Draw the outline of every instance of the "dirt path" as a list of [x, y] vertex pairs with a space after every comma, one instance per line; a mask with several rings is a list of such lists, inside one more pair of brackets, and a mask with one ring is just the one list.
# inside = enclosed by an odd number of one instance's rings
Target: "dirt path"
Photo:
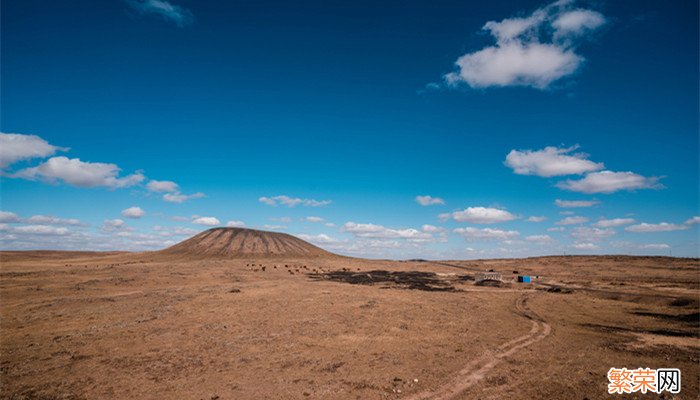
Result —
[[494, 351], [489, 351], [480, 357], [470, 362], [449, 381], [436, 389], [422, 392], [406, 398], [410, 400], [422, 400], [426, 399], [441, 400], [452, 399], [479, 381], [504, 358], [509, 356], [526, 347], [543, 339], [551, 333], [551, 326], [527, 308], [527, 303], [530, 294], [526, 294], [515, 301], [516, 313], [532, 321], [532, 329], [524, 335], [502, 344]]

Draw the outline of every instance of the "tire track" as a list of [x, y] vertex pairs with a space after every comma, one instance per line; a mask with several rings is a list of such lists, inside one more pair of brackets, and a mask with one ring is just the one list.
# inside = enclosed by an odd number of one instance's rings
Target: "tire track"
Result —
[[488, 351], [480, 357], [471, 361], [448, 382], [433, 390], [428, 390], [406, 398], [410, 400], [445, 400], [454, 398], [484, 378], [488, 372], [496, 366], [503, 358], [511, 356], [520, 350], [542, 340], [551, 333], [551, 326], [527, 307], [527, 301], [531, 295], [527, 294], [517, 299], [515, 306], [517, 314], [529, 319], [532, 323], [532, 327], [528, 333], [502, 344], [494, 351]]

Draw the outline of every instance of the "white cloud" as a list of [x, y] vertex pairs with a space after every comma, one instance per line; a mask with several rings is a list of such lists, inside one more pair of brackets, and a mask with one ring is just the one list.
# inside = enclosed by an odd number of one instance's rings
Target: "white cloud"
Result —
[[585, 9], [571, 10], [569, 1], [558, 1], [550, 5], [539, 9], [526, 17], [505, 19], [499, 22], [493, 21], [488, 22], [482, 27], [494, 37], [496, 44], [462, 56], [456, 61], [457, 71], [444, 75], [448, 86], [458, 86], [465, 83], [473, 88], [483, 88], [493, 86], [529, 86], [540, 89], [546, 88], [553, 82], [576, 71], [585, 59], [574, 52], [576, 42], [584, 33], [599, 27], [604, 21], [604, 17], [599, 13]]
[[[155, 234], [136, 232], [129, 228], [122, 222], [106, 221], [108, 228], [95, 232], [82, 229], [72, 229], [76, 226], [62, 227], [51, 226], [40, 224], [36, 224], [13, 227], [0, 225], [4, 235], [0, 235], [0, 248], [4, 249], [23, 250], [48, 249], [53, 250], [116, 250], [137, 251], [162, 249], [175, 243], [172, 236], [184, 236], [193, 232], [187, 232], [181, 228], [154, 228]], [[118, 226], [110, 229], [109, 226]]]
[[60, 157], [53, 157], [36, 167], [27, 168], [19, 171], [11, 176], [32, 180], [40, 179], [50, 182], [63, 181], [68, 184], [79, 187], [107, 187], [112, 189], [128, 187], [141, 183], [145, 178], [143, 174], [139, 172], [120, 178], [118, 176], [121, 169], [115, 164], [84, 162], [77, 158], [71, 159], [62, 156]]
[[572, 201], [556, 199], [555, 201], [555, 205], [562, 208], [574, 208], [591, 207], [600, 203], [599, 201], [595, 200], [578, 200]]
[[563, 182], [559, 182], [556, 186], [562, 189], [589, 194], [594, 193], [605, 193], [607, 194], [622, 190], [655, 189], [664, 188], [659, 182], [660, 177], [645, 177], [632, 172], [623, 172], [601, 171], [588, 174], [583, 179], [577, 180], [567, 180]]
[[479, 207], [469, 207], [461, 211], [452, 212], [452, 218], [457, 221], [462, 222], [467, 222], [483, 224], [488, 224], [511, 221], [517, 218], [516, 216], [505, 210], [495, 208]]
[[150, 180], [146, 186], [149, 191], [154, 192], [178, 192], [179, 186], [175, 182], [171, 181], [164, 181]]
[[559, 214], [562, 215], [573, 215], [576, 213], [573, 211], [560, 211]]
[[587, 172], [596, 171], [604, 168], [604, 163], [596, 163], [587, 159], [588, 155], [584, 153], [571, 153], [579, 147], [575, 146], [565, 148], [561, 148], [549, 146], [541, 150], [511, 150], [507, 156], [504, 163], [513, 170], [516, 174], [525, 175], [534, 175], [542, 177], [548, 177], [570, 175], [579, 175]]
[[629, 218], [617, 218], [613, 219], [602, 219], [593, 224], [594, 226], [603, 228], [614, 227], [631, 224], [635, 222], [635, 219]]
[[205, 197], [204, 193], [199, 192], [192, 194], [188, 195], [177, 192], [173, 193], [167, 193], [163, 195], [163, 200], [170, 202], [177, 203], [181, 203], [188, 200], [193, 199], [201, 198]]
[[570, 35], [580, 35], [588, 31], [596, 29], [605, 23], [605, 19], [603, 15], [594, 11], [582, 9], [572, 11], [563, 13], [556, 18], [552, 23], [552, 25], [555, 29], [555, 36], [558, 37]]
[[320, 223], [324, 221], [324, 219], [320, 217], [314, 216], [309, 216], [304, 218], [305, 221], [315, 223]]
[[458, 228], [453, 231], [458, 234], [468, 241], [497, 239], [498, 240], [505, 240], [514, 238], [519, 236], [519, 232], [512, 230], [503, 230], [487, 228], [481, 229], [470, 227], [465, 228]]
[[235, 220], [231, 220], [226, 223], [226, 227], [230, 227], [241, 228], [245, 227], [247, 225], [242, 221]]
[[290, 207], [294, 207], [298, 205], [308, 206], [313, 207], [322, 207], [328, 205], [333, 202], [329, 200], [322, 200], [295, 198], [284, 195], [278, 195], [280, 196], [266, 197], [260, 197], [259, 201], [263, 203], [271, 206], [284, 205]]
[[542, 222], [548, 219], [547, 217], [543, 216], [531, 216], [526, 220], [529, 222], [533, 222], [537, 223]]
[[427, 224], [424, 224], [421, 229], [422, 229], [423, 232], [432, 233], [438, 233], [443, 232], [446, 230], [444, 228], [431, 225]]
[[129, 229], [128, 228], [123, 220], [119, 219], [112, 219], [110, 220], [105, 220], [102, 227], [102, 230], [109, 232], [121, 230], [125, 229]]
[[262, 226], [263, 229], [272, 230], [283, 230], [287, 229], [287, 226], [281, 225], [274, 225], [266, 224]]
[[387, 228], [381, 225], [369, 224], [360, 224], [352, 222], [346, 222], [341, 230], [352, 234], [357, 237], [366, 238], [393, 239], [405, 239], [412, 242], [423, 242], [435, 240], [434, 239], [433, 235], [429, 233], [420, 231], [412, 228], [398, 229]]
[[526, 237], [525, 238], [526, 241], [541, 244], [545, 244], [550, 243], [554, 241], [555, 240], [548, 235], [531, 235]]
[[337, 243], [338, 240], [329, 236], [325, 234], [312, 235], [304, 234], [295, 235], [303, 240], [316, 244], [328, 244]]
[[44, 158], [52, 155], [59, 151], [65, 151], [69, 149], [51, 145], [46, 141], [38, 136], [13, 133], [0, 133], [0, 169], [3, 169], [14, 163], [22, 160], [26, 160], [34, 158]]
[[217, 218], [213, 217], [200, 217], [193, 219], [192, 223], [194, 224], [208, 226], [215, 226], [220, 225], [220, 221]]
[[446, 203], [445, 202], [442, 198], [429, 196], [430, 195], [427, 195], [423, 196], [416, 196], [415, 201], [419, 204], [423, 206], [436, 205], [443, 205]]
[[590, 227], [577, 227], [572, 230], [571, 235], [574, 238], [579, 242], [596, 242], [612, 236], [617, 233], [612, 229], [605, 229]]
[[593, 243], [576, 243], [571, 246], [574, 248], [580, 250], [596, 250], [600, 248], [599, 246]]
[[658, 244], [654, 243], [650, 244], [646, 244], [640, 245], [641, 250], [642, 249], [648, 249], [659, 250], [668, 249], [671, 247], [667, 244], [659, 243]]
[[13, 232], [40, 235], [46, 235], [61, 236], [65, 235], [69, 233], [68, 229], [64, 227], [58, 228], [53, 226], [43, 225], [26, 225], [22, 226], [19, 226], [12, 229]]
[[189, 228], [179, 227], [165, 227], [157, 225], [153, 227], [153, 231], [157, 233], [160, 236], [166, 237], [179, 236], [191, 236], [200, 232], [201, 231]]
[[700, 224], [700, 216], [695, 216], [685, 221], [685, 224], [690, 225], [696, 224]]
[[567, 229], [563, 227], [551, 227], [546, 229], [548, 230], [546, 231], [553, 232], [563, 232]]
[[629, 232], [640, 233], [663, 232], [685, 230], [689, 228], [688, 225], [682, 225], [669, 223], [665, 222], [655, 224], [645, 223], [641, 223], [636, 225], [632, 225], [625, 228], [625, 230]]
[[328, 227], [332, 228], [336, 226], [334, 223], [328, 222], [324, 224], [327, 228]]
[[567, 217], [563, 219], [556, 222], [555, 224], [558, 225], [571, 225], [584, 223], [589, 221], [589, 219], [585, 217], [578, 216], [575, 216], [571, 217]]
[[50, 216], [42, 215], [35, 215], [29, 218], [28, 218], [26, 222], [31, 224], [48, 225], [67, 225], [76, 226], [83, 225], [81, 221], [77, 219], [71, 218], [67, 219]]
[[135, 206], [128, 208], [121, 211], [121, 214], [123, 217], [137, 219], [142, 217], [146, 214], [144, 210], [142, 208]]
[[5, 211], [0, 211], [0, 223], [16, 223], [20, 222], [20, 218], [14, 213]]
[[128, 5], [141, 14], [148, 14], [159, 15], [164, 19], [173, 22], [179, 27], [183, 27], [192, 23], [193, 19], [192, 13], [188, 10], [164, 0], [125, 0]]
[[449, 86], [457, 86], [462, 83], [466, 83], [473, 88], [483, 88], [493, 86], [530, 86], [540, 89], [546, 88], [550, 83], [576, 71], [583, 58], [577, 55], [571, 50], [562, 48], [553, 44], [529, 43], [512, 42], [510, 43], [486, 48], [460, 57], [455, 63], [460, 71], [447, 74], [445, 78]]

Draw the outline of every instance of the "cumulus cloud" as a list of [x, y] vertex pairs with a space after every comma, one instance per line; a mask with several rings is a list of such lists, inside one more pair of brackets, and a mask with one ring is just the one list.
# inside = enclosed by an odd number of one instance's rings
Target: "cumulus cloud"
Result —
[[193, 199], [201, 198], [205, 197], [204, 193], [199, 192], [192, 194], [187, 195], [177, 192], [172, 193], [167, 193], [163, 195], [163, 200], [168, 201], [166, 202], [181, 203]]
[[242, 221], [234, 220], [230, 220], [226, 223], [226, 227], [242, 228], [246, 226], [246, 224]]
[[287, 229], [287, 226], [281, 225], [276, 225], [266, 224], [262, 226], [263, 229], [272, 230], [282, 230]]
[[102, 230], [105, 231], [110, 232], [128, 229], [128, 228], [124, 221], [120, 219], [108, 219], [110, 220], [105, 220], [103, 223]]
[[[0, 171], [2, 175], [12, 178], [19, 178], [31, 180], [40, 180], [51, 183], [64, 182], [75, 187], [106, 187], [112, 189], [129, 187], [142, 183], [146, 178], [141, 171], [127, 176], [119, 177], [121, 170], [115, 163], [84, 162], [77, 158], [70, 159], [62, 156], [51, 158], [36, 166], [23, 169], [12, 173]], [[26, 159], [47, 157], [58, 151], [66, 151], [70, 149], [54, 146], [37, 136], [31, 135], [0, 133], [0, 170], [15, 162]], [[179, 192], [179, 187], [175, 182], [150, 180], [145, 187], [152, 192], [163, 192], [168, 194], [163, 196], [164, 200], [174, 202], [180, 202], [193, 198], [203, 197], [203, 193], [196, 193], [192, 195], [184, 195]]]
[[571, 225], [584, 223], [589, 221], [589, 219], [585, 217], [577, 216], [573, 216], [571, 217], [567, 217], [563, 219], [556, 222], [555, 224], [558, 225]]
[[632, 223], [636, 222], [635, 219], [629, 218], [615, 218], [613, 219], [602, 219], [593, 224], [594, 226], [599, 227], [606, 228], [632, 224]]
[[504, 163], [517, 174], [524, 175], [534, 175], [542, 177], [548, 177], [570, 175], [578, 175], [604, 168], [604, 164], [595, 162], [588, 160], [588, 154], [582, 153], [573, 153], [579, 146], [574, 146], [566, 148], [561, 148], [549, 146], [541, 150], [511, 150], [507, 156]]
[[161, 249], [175, 243], [173, 238], [179, 236], [187, 236], [197, 232], [191, 229], [176, 227], [172, 228], [154, 227], [152, 233], [145, 233], [137, 232], [126, 226], [122, 220], [106, 220], [107, 228], [95, 232], [74, 226], [58, 227], [54, 225], [34, 224], [19, 226], [0, 225], [0, 230], [4, 231], [0, 238], [0, 249], [13, 250], [36, 250], [40, 249], [63, 250], [100, 250], [104, 251], [112, 250], [140, 251]]
[[16, 223], [20, 222], [20, 219], [18, 215], [14, 213], [5, 211], [0, 211], [0, 223]]
[[469, 207], [463, 210], [453, 212], [451, 215], [454, 220], [461, 222], [466, 222], [482, 224], [488, 224], [511, 221], [517, 218], [516, 216], [506, 210], [494, 208], [482, 207]]
[[567, 180], [563, 182], [559, 182], [556, 186], [562, 189], [577, 192], [590, 194], [595, 193], [603, 193], [607, 194], [622, 190], [632, 191], [642, 189], [656, 189], [664, 187], [658, 182], [662, 177], [647, 177], [631, 172], [615, 172], [607, 170], [588, 174], [583, 179], [575, 180]]
[[0, 133], [0, 169], [3, 169], [19, 161], [37, 158], [44, 158], [52, 155], [59, 151], [67, 151], [68, 149], [51, 145], [45, 140], [37, 136], [13, 133]]
[[616, 234], [616, 231], [612, 229], [606, 229], [590, 227], [575, 227], [571, 232], [571, 236], [579, 242], [596, 242], [612, 236]]
[[325, 234], [312, 235], [304, 234], [295, 235], [303, 240], [310, 242], [314, 244], [321, 244], [319, 245], [338, 243], [338, 240]]
[[416, 196], [415, 201], [419, 204], [423, 206], [438, 205], [443, 205], [446, 203], [445, 202], [442, 198], [429, 196], [429, 195], [422, 196], [418, 195], [420, 196]]
[[118, 177], [121, 170], [116, 164], [84, 162], [77, 158], [69, 159], [66, 157], [61, 156], [59, 157], [53, 157], [38, 166], [24, 169], [10, 176], [33, 180], [39, 179], [49, 182], [55, 182], [62, 181], [70, 185], [78, 187], [105, 187], [113, 189], [128, 187], [141, 183], [145, 178], [143, 174], [139, 172], [123, 177]]
[[547, 217], [543, 216], [531, 216], [527, 218], [528, 223], [529, 222], [533, 222], [538, 223], [547, 220]]
[[600, 203], [599, 201], [595, 200], [579, 200], [571, 201], [556, 199], [555, 201], [555, 205], [562, 208], [574, 208], [591, 207]]
[[555, 240], [548, 235], [531, 235], [526, 237], [525, 238], [526, 241], [535, 243], [540, 244], [545, 244], [550, 243], [554, 241]]
[[44, 225], [25, 225], [21, 226], [13, 227], [12, 232], [31, 234], [40, 235], [44, 235], [61, 236], [65, 235], [69, 233], [68, 229], [64, 227], [59, 227]]
[[142, 208], [135, 206], [128, 208], [121, 211], [121, 214], [123, 217], [137, 219], [142, 217], [146, 214], [144, 210]]
[[605, 18], [599, 13], [585, 9], [571, 10], [571, 1], [558, 1], [540, 9], [525, 17], [508, 18], [499, 22], [493, 21], [487, 22], [482, 29], [489, 32], [495, 40], [496, 44], [459, 57], [455, 63], [458, 70], [445, 75], [445, 80], [450, 87], [466, 84], [473, 88], [484, 88], [494, 86], [528, 86], [540, 89], [547, 88], [551, 83], [575, 72], [585, 59], [575, 52], [577, 44], [585, 34], [597, 28], [605, 22]]
[[574, 248], [580, 250], [596, 250], [600, 248], [599, 246], [593, 243], [576, 243], [571, 246]]
[[329, 200], [321, 200], [296, 198], [284, 195], [278, 195], [280, 196], [266, 197], [264, 196], [259, 198], [259, 201], [263, 203], [271, 206], [284, 205], [288, 207], [295, 207], [299, 205], [314, 207], [322, 207], [328, 205], [333, 202]]
[[503, 240], [512, 239], [519, 236], [519, 232], [512, 230], [504, 230], [488, 228], [481, 229], [470, 227], [465, 228], [458, 228], [453, 231], [468, 241], [489, 240]]
[[427, 224], [424, 224], [421, 228], [421, 229], [423, 232], [432, 233], [438, 233], [443, 232], [446, 230], [444, 228], [431, 225]]
[[174, 23], [179, 27], [187, 26], [193, 22], [193, 14], [188, 10], [164, 0], [125, 0], [128, 5], [133, 9], [141, 14], [149, 14], [159, 16], [166, 20]]
[[596, 29], [605, 23], [605, 17], [601, 14], [594, 11], [583, 9], [579, 9], [560, 14], [552, 23], [552, 25], [555, 29], [555, 37], [563, 37], [572, 35], [577, 36]]
[[153, 227], [153, 230], [157, 235], [165, 237], [184, 236], [191, 236], [200, 232], [201, 231], [190, 228], [178, 227], [165, 227], [157, 225]]
[[324, 219], [320, 217], [314, 216], [309, 216], [304, 218], [305, 221], [315, 223], [320, 223], [324, 221]]
[[645, 223], [641, 223], [636, 225], [632, 225], [625, 228], [625, 231], [637, 233], [642, 233], [663, 232], [684, 230], [689, 229], [689, 226], [687, 225], [674, 224], [665, 222], [655, 224]]
[[643, 249], [662, 250], [668, 249], [671, 247], [667, 244], [661, 243], [654, 243], [650, 244], [646, 244], [640, 245], [640, 248]]
[[217, 218], [213, 217], [197, 217], [192, 220], [193, 225], [194, 224], [208, 226], [215, 226], [220, 225], [220, 221]]
[[690, 225], [696, 224], [700, 224], [700, 216], [695, 216], [685, 221], [685, 224]]
[[565, 228], [560, 226], [558, 227], [553, 227], [547, 228], [547, 231], [550, 232], [563, 232], [567, 229]]
[[30, 224], [49, 225], [62, 225], [79, 226], [84, 225], [80, 220], [73, 218], [60, 218], [52, 216], [42, 215], [34, 215], [25, 221]]
[[393, 239], [403, 239], [414, 242], [421, 242], [430, 241], [434, 239], [433, 235], [429, 233], [420, 231], [414, 228], [396, 229], [389, 228], [379, 225], [369, 223], [367, 224], [351, 222], [348, 222], [343, 225], [341, 231], [350, 233], [357, 237], [366, 238]]
[[154, 192], [177, 192], [179, 189], [179, 185], [172, 181], [164, 181], [150, 180], [146, 186], [149, 191]]

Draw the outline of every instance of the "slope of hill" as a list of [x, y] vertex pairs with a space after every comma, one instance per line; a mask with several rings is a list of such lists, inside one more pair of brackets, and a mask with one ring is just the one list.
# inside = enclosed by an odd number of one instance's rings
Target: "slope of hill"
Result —
[[216, 257], [237, 258], [254, 256], [259, 257], [331, 257], [335, 255], [289, 234], [240, 228], [213, 228], [198, 234], [173, 246], [161, 251], [162, 254], [198, 257]]

